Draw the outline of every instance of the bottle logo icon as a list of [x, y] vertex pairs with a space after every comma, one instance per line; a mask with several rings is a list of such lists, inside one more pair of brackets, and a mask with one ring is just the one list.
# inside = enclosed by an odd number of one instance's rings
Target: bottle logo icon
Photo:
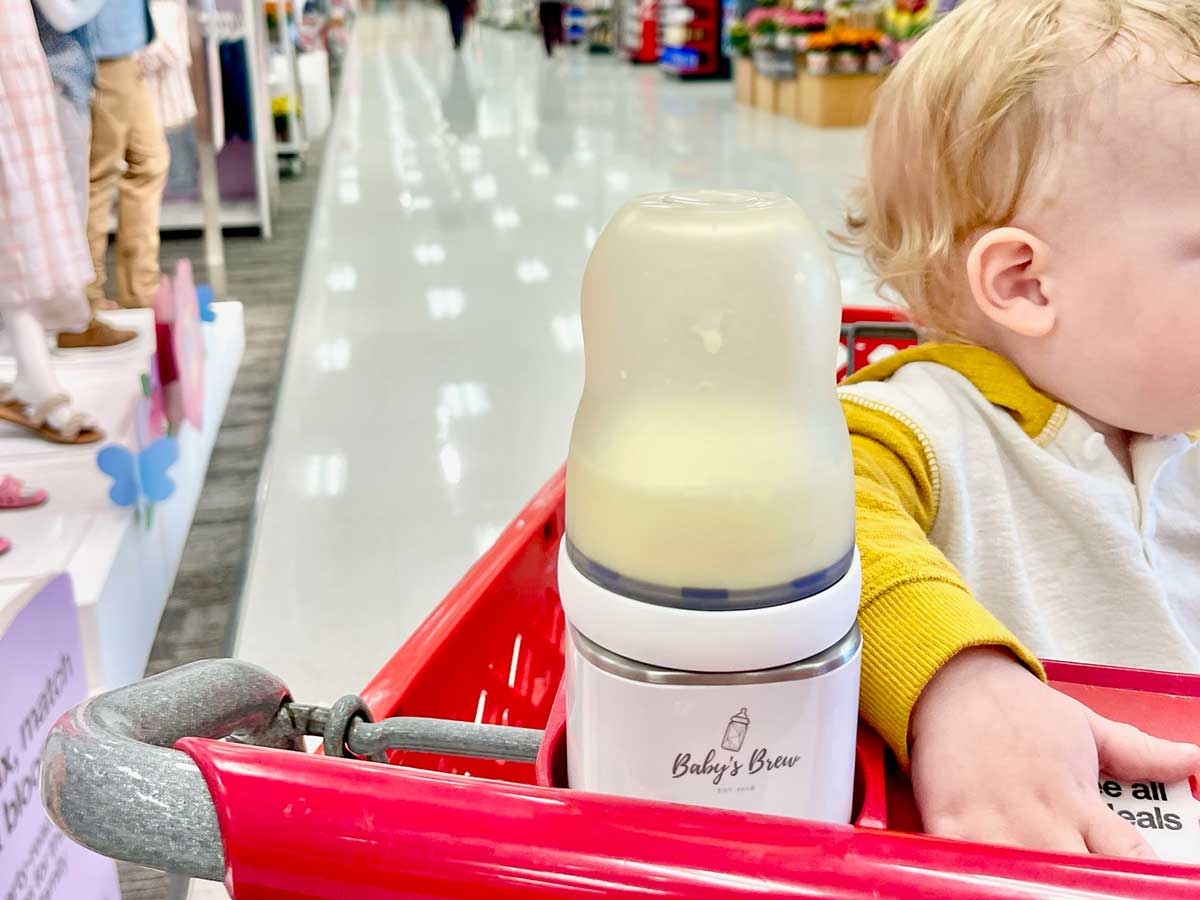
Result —
[[742, 708], [738, 713], [731, 717], [725, 731], [721, 746], [725, 750], [732, 752], [739, 752], [742, 748], [750, 722], [746, 708]]

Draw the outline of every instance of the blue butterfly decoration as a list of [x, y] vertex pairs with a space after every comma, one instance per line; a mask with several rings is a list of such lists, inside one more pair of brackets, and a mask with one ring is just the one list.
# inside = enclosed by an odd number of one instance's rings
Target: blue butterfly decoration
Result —
[[97, 454], [97, 466], [114, 480], [108, 496], [117, 506], [128, 507], [137, 504], [140, 498], [152, 504], [165, 500], [175, 492], [175, 485], [168, 475], [168, 469], [179, 460], [179, 447], [177, 439], [171, 436], [163, 436], [154, 441], [147, 447], [136, 454], [122, 445], [108, 445]]
[[216, 312], [213, 308], [214, 294], [212, 287], [208, 285], [198, 285], [196, 289], [197, 302], [199, 310], [200, 321], [208, 323], [216, 320]]

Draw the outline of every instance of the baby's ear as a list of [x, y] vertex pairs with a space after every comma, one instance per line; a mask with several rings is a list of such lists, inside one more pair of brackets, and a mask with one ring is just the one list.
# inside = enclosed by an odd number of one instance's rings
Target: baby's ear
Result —
[[970, 288], [975, 302], [984, 315], [998, 325], [1024, 337], [1040, 338], [1050, 334], [1056, 322], [1057, 311], [1043, 278], [1049, 247], [1027, 231], [1012, 226], [990, 230], [978, 239], [968, 256], [967, 271]]

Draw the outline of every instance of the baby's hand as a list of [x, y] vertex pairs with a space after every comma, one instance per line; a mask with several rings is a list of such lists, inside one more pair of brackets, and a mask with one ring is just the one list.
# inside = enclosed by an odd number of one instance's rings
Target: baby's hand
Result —
[[1200, 771], [1200, 747], [1155, 739], [1130, 726], [1104, 719], [1074, 700], [1046, 686], [1005, 651], [991, 648], [967, 650], [946, 665], [926, 687], [914, 710], [911, 725], [912, 778], [916, 800], [927, 832], [940, 836], [1046, 850], [1144, 858], [1156, 857], [1135, 827], [1118, 816], [1100, 799], [1097, 783], [1100, 770], [1120, 780], [1178, 781]]

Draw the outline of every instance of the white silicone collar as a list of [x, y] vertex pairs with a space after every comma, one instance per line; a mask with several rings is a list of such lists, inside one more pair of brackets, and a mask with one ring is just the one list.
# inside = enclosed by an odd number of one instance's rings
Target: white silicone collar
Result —
[[637, 601], [607, 590], [584, 577], [571, 562], [563, 543], [559, 550], [558, 579], [562, 605], [570, 623], [592, 641], [621, 656], [658, 667], [693, 672], [740, 672], [767, 669], [799, 662], [823, 652], [843, 638], [855, 623], [861, 591], [861, 562], [856, 550], [850, 570], [839, 582], [823, 592], [792, 603], [762, 609], [713, 612], [686, 610]]

